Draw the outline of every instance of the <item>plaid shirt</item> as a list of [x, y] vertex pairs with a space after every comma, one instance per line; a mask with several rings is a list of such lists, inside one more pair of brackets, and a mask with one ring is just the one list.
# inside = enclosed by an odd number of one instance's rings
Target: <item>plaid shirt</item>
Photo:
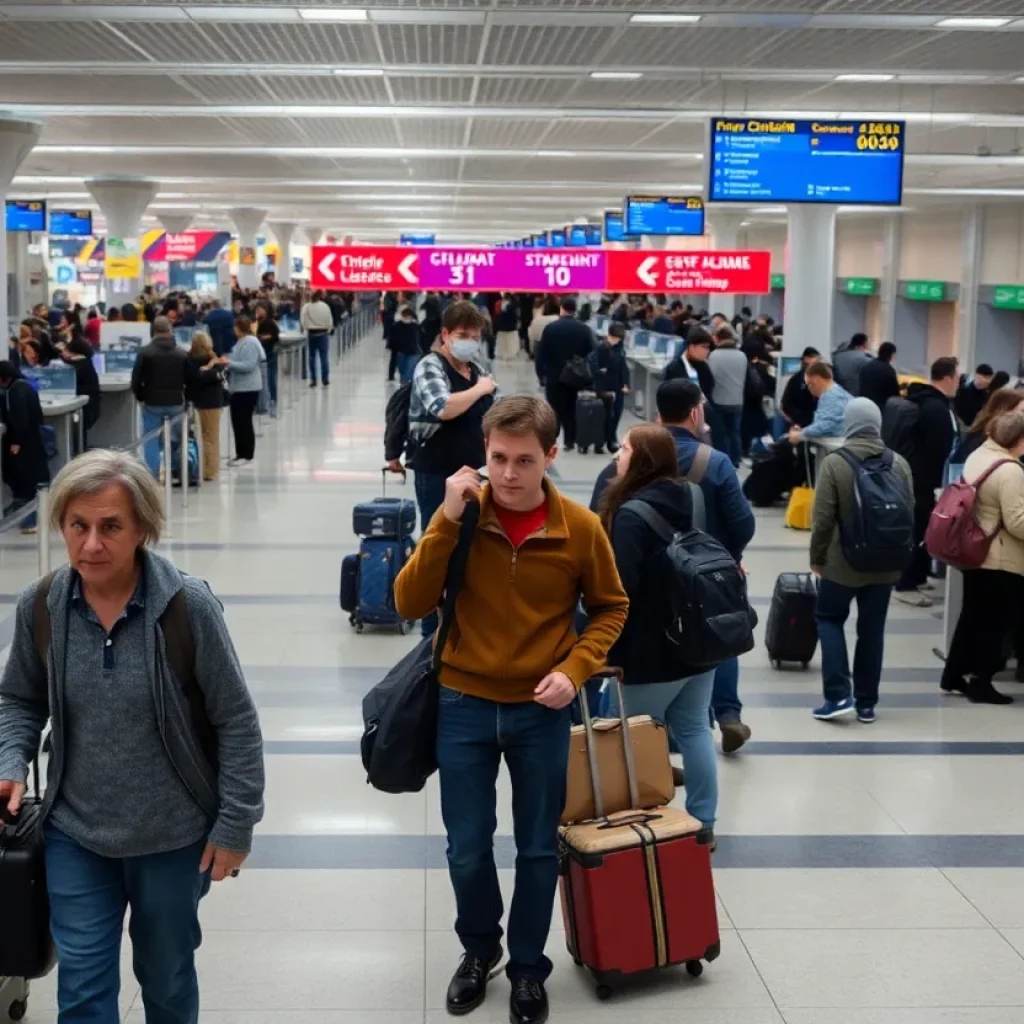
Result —
[[[412, 442], [421, 445], [431, 438], [441, 427], [440, 415], [452, 393], [451, 386], [443, 362], [443, 357], [435, 353], [430, 353], [419, 360], [414, 373], [410, 396], [409, 421], [409, 437]], [[483, 371], [477, 366], [478, 374], [484, 375]]]

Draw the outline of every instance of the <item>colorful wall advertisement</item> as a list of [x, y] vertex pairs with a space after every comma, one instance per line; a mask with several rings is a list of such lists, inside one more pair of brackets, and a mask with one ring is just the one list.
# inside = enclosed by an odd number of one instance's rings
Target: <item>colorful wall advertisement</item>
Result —
[[107, 238], [104, 265], [105, 274], [108, 280], [138, 280], [142, 274], [142, 256], [139, 249], [139, 241], [132, 239], [123, 239]]

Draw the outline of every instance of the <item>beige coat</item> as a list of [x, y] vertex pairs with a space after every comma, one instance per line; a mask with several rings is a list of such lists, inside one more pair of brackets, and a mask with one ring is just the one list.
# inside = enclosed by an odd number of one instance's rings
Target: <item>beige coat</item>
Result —
[[974, 482], [994, 463], [1002, 459], [1010, 459], [1013, 463], [999, 466], [978, 489], [976, 509], [979, 524], [988, 534], [998, 527], [999, 531], [981, 568], [992, 570], [1001, 570], [1024, 575], [1024, 469], [1009, 451], [989, 439], [966, 461], [963, 476], [969, 482]]
[[559, 314], [549, 315], [545, 315], [539, 314], [534, 316], [528, 329], [528, 338], [532, 346], [539, 344], [544, 328], [549, 324], [559, 319]]

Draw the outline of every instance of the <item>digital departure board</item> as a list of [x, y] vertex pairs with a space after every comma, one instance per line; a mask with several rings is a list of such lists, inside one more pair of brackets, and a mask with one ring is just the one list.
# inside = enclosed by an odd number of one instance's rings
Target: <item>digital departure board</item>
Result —
[[704, 203], [700, 197], [662, 197], [632, 196], [625, 199], [624, 216], [624, 230], [627, 235], [683, 236], [699, 236], [704, 234]]
[[606, 211], [604, 215], [604, 240], [607, 242], [618, 242], [633, 241], [634, 237], [627, 237], [624, 227], [624, 218], [622, 213], [617, 211]]
[[801, 121], [752, 119], [719, 117], [711, 120], [708, 199], [715, 202], [776, 202], [899, 205], [901, 201], [906, 129], [904, 121]]
[[7, 231], [18, 232], [46, 232], [46, 201], [36, 200], [31, 201], [7, 199], [5, 203], [5, 226]]
[[586, 246], [602, 246], [602, 231], [600, 226], [596, 225], [586, 225]]
[[565, 248], [567, 244], [566, 230], [552, 230], [548, 233], [549, 237], [549, 246], [552, 248]]
[[573, 225], [566, 228], [567, 239], [569, 247], [585, 247], [587, 243], [586, 225]]
[[50, 211], [49, 223], [50, 222], [49, 234], [60, 236], [92, 236], [92, 213], [88, 210], [54, 210]]

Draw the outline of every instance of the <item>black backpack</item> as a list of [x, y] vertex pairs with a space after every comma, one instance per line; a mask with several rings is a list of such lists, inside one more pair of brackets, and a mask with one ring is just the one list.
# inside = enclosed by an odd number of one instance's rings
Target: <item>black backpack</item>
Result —
[[851, 522], [840, 521], [840, 539], [844, 558], [856, 572], [901, 572], [910, 562], [914, 548], [914, 517], [905, 482], [895, 471], [893, 452], [888, 450], [861, 460], [848, 451], [839, 448], [836, 452], [850, 467], [853, 474], [854, 512]]
[[575, 390], [590, 390], [593, 385], [593, 378], [588, 361], [583, 356], [574, 355], [564, 364], [559, 377], [559, 383]]
[[401, 385], [391, 396], [387, 403], [385, 413], [385, 429], [384, 436], [385, 460], [389, 462], [400, 458], [405, 454], [409, 436], [409, 417], [411, 401], [412, 382]]
[[678, 666], [679, 678], [711, 669], [754, 648], [753, 629], [757, 622], [756, 614], [748, 602], [745, 576], [735, 560], [720, 542], [701, 530], [676, 531], [664, 517], [645, 501], [636, 498], [620, 506], [639, 515], [667, 546], [659, 557], [665, 617], [659, 639], [660, 657], [664, 664]]
[[916, 403], [904, 398], [892, 396], [888, 399], [883, 411], [881, 437], [887, 448], [903, 456], [908, 462], [913, 460], [915, 452], [915, 435], [919, 414], [919, 407]]

